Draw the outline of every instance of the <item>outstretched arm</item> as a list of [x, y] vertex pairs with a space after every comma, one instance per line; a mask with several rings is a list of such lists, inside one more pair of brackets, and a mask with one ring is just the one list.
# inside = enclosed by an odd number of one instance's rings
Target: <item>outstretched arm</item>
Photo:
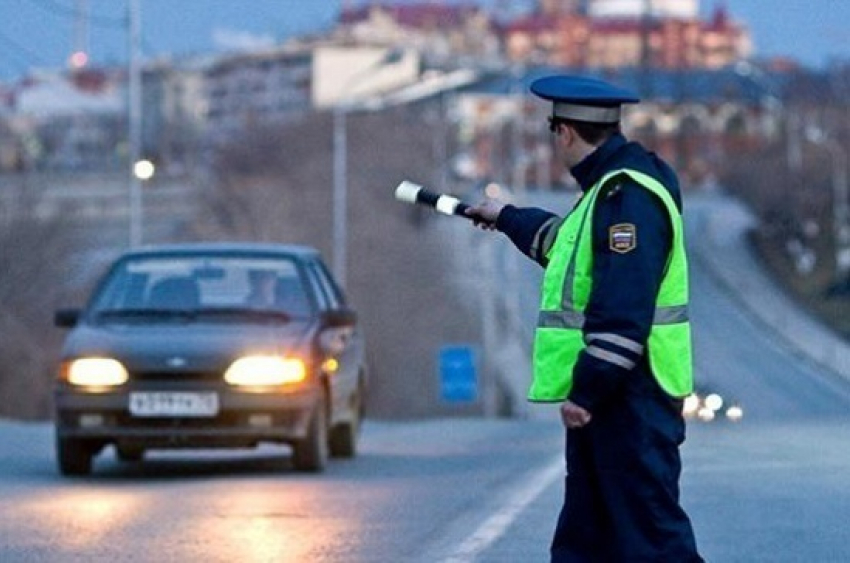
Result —
[[[497, 230], [504, 233], [521, 252], [544, 267], [548, 261], [546, 257], [560, 223], [559, 217], [545, 210], [531, 207], [521, 208], [491, 199], [487, 199], [482, 202], [467, 209], [466, 214], [472, 217], [476, 224], [484, 230]], [[480, 221], [474, 219], [480, 217]]]

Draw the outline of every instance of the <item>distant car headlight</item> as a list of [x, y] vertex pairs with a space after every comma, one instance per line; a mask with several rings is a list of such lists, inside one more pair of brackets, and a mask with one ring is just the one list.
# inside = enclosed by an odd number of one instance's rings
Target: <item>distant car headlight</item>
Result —
[[721, 410], [723, 406], [724, 402], [723, 398], [717, 393], [712, 393], [705, 397], [704, 403], [706, 407], [716, 412]]
[[697, 415], [699, 419], [705, 422], [709, 422], [715, 419], [715, 411], [708, 407], [703, 406], [697, 411]]
[[306, 369], [303, 360], [278, 356], [247, 356], [238, 359], [232, 363], [225, 373], [224, 378], [227, 383], [237, 386], [256, 387], [277, 386], [302, 382], [306, 379]]
[[728, 408], [726, 412], [726, 415], [729, 420], [737, 422], [743, 417], [743, 408], [737, 405], [733, 405]]
[[82, 358], [74, 360], [66, 364], [64, 377], [71, 385], [91, 387], [110, 387], [122, 385], [128, 380], [129, 376], [125, 367], [116, 359], [95, 357], [93, 358]]

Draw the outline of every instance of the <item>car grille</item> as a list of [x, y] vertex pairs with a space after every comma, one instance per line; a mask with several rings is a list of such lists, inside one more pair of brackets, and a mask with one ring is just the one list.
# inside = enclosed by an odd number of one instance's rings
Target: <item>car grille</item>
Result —
[[219, 382], [223, 380], [223, 375], [219, 372], [204, 372], [182, 371], [142, 371], [138, 372], [132, 372], [130, 375], [131, 379], [137, 381], [190, 381]]
[[225, 427], [235, 426], [243, 422], [243, 416], [236, 412], [224, 412], [212, 417], [203, 417], [199, 418], [183, 417], [134, 417], [128, 413], [121, 413], [114, 418], [117, 426], [124, 428], [164, 428], [162, 429]]
[[[106, 427], [151, 429], [155, 428], [168, 429], [183, 429], [232, 428], [248, 425], [247, 419], [250, 413], [235, 411], [223, 411], [212, 417], [135, 417], [124, 411], [106, 414]], [[293, 425], [298, 421], [299, 415], [297, 411], [274, 412], [272, 419], [274, 426], [288, 426]], [[79, 417], [78, 412], [61, 412], [59, 418], [61, 424], [66, 427], [78, 427]]]

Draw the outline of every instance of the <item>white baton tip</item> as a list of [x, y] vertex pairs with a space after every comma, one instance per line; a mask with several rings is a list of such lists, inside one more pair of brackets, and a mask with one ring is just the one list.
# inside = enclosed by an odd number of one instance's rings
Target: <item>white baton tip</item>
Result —
[[442, 195], [438, 198], [436, 205], [436, 210], [441, 213], [449, 215], [453, 215], [457, 208], [460, 203], [460, 200], [452, 196]]
[[416, 203], [416, 198], [418, 193], [422, 186], [416, 184], [405, 180], [398, 185], [395, 191], [395, 199], [408, 203]]

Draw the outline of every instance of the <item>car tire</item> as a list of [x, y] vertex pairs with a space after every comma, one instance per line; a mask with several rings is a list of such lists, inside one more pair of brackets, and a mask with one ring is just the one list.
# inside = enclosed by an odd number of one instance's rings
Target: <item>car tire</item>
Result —
[[141, 462], [144, 456], [145, 450], [139, 447], [135, 447], [115, 446], [115, 452], [116, 456], [119, 461], [127, 463], [136, 463]]
[[293, 464], [296, 470], [304, 472], [320, 472], [325, 468], [329, 454], [328, 423], [326, 400], [324, 396], [312, 413], [307, 436], [293, 445]]
[[67, 438], [58, 438], [56, 445], [56, 452], [59, 470], [62, 475], [67, 476], [81, 476], [90, 475], [92, 468], [92, 460], [94, 453], [92, 446], [84, 441]]
[[350, 458], [355, 457], [357, 450], [357, 445], [362, 418], [363, 408], [363, 401], [362, 388], [358, 387], [351, 400], [351, 407], [352, 417], [350, 421], [338, 424], [333, 427], [330, 436], [330, 442], [329, 444], [331, 456], [339, 458]]

